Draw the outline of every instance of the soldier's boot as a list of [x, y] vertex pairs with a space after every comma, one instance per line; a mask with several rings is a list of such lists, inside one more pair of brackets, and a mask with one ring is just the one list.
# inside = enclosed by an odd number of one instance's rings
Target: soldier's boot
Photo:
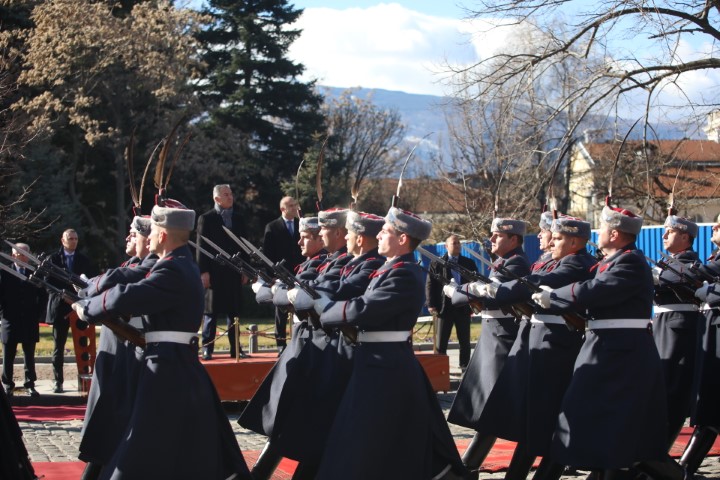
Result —
[[528, 476], [536, 457], [528, 454], [523, 443], [518, 443], [515, 449], [509, 466], [505, 476], [505, 480], [525, 480]]
[[317, 465], [309, 465], [305, 462], [300, 462], [297, 466], [292, 477], [292, 480], [313, 480], [316, 476], [318, 472], [319, 466]]
[[256, 462], [252, 469], [252, 475], [255, 480], [270, 480], [274, 472], [282, 459], [282, 457], [272, 445], [269, 440], [265, 445]]
[[559, 480], [565, 471], [565, 466], [552, 461], [549, 457], [543, 457], [534, 475], [532, 480]]
[[490, 452], [496, 440], [497, 437], [476, 433], [462, 457], [462, 462], [473, 474], [475, 479], [479, 476], [478, 470]]
[[88, 462], [85, 467], [80, 480], [94, 480], [98, 479], [102, 470], [102, 466], [103, 465], [91, 462]]
[[668, 455], [665, 459], [661, 460], [645, 461], [637, 463], [634, 467], [637, 470], [645, 474], [653, 480], [684, 480], [685, 476], [685, 469]]
[[689, 476], [693, 476], [700, 466], [703, 460], [712, 447], [718, 434], [715, 430], [709, 427], [698, 426], [694, 429], [693, 434], [680, 459], [679, 464], [684, 467]]

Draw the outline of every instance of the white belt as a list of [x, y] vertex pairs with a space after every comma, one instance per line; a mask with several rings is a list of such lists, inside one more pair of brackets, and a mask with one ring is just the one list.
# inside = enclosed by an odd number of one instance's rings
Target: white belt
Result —
[[600, 320], [588, 320], [588, 330], [607, 329], [643, 329], [648, 327], [651, 323], [651, 319], [604, 319]]
[[412, 332], [404, 331], [359, 331], [357, 338], [357, 343], [367, 342], [371, 343], [390, 342], [406, 342], [410, 337]]
[[698, 311], [698, 306], [693, 304], [667, 304], [663, 305], [658, 305], [654, 306], [654, 312], [657, 313], [673, 312], [688, 311]]
[[496, 310], [481, 310], [480, 314], [482, 318], [494, 318], [496, 319], [509, 318], [513, 317], [513, 315], [505, 313], [502, 310], [498, 309]]
[[559, 315], [539, 314], [533, 314], [531, 318], [531, 323], [559, 324], [566, 324], [565, 320]]
[[190, 344], [192, 340], [198, 337], [196, 333], [176, 331], [153, 331], [145, 333], [145, 339], [146, 343], [151, 343], [166, 342], [184, 344]]

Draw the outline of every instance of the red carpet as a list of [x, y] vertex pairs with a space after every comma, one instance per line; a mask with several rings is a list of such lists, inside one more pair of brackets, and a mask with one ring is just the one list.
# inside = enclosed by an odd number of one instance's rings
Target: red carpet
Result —
[[59, 421], [82, 420], [85, 414], [85, 405], [65, 406], [38, 406], [13, 406], [12, 409], [18, 421], [25, 422]]
[[[80, 476], [85, 464], [81, 462], [38, 462], [32, 464], [38, 477], [44, 475], [44, 480], [77, 480]], [[503, 440], [498, 440], [483, 466], [481, 471], [490, 472], [495, 472], [503, 470], [508, 466], [516, 443]], [[284, 459], [273, 476], [272, 480], [289, 480], [292, 476], [297, 463], [288, 459]], [[685, 427], [670, 453], [675, 457], [679, 457], [692, 433], [692, 427]], [[256, 450], [242, 452], [248, 465], [253, 465], [260, 452]], [[466, 449], [471, 439], [463, 439], [456, 442], [458, 448], [461, 453]], [[720, 455], [720, 439], [717, 439], [709, 455], [714, 456]]]

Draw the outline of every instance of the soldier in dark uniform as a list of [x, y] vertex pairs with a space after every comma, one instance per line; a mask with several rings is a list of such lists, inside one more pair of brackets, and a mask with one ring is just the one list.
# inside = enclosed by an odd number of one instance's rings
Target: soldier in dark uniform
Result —
[[[553, 463], [549, 457], [550, 446], [563, 396], [572, 376], [574, 363], [583, 341], [581, 332], [570, 328], [556, 310], [537, 308], [530, 319], [522, 322], [521, 329], [486, 406], [488, 410], [496, 412], [496, 422], [486, 422], [486, 431], [497, 437], [518, 442], [506, 476], [506, 480], [526, 479], [536, 457], [542, 456], [543, 460], [534, 479], [558, 480], [565, 466]], [[596, 260], [585, 248], [590, 236], [590, 224], [579, 219], [561, 215], [548, 228], [552, 235], [548, 245], [551, 259], [542, 261], [542, 265], [526, 278], [527, 282], [536, 286], [555, 288], [591, 278]], [[515, 303], [529, 302], [532, 292], [523, 282], [512, 280], [507, 283], [486, 285], [487, 295], [499, 301]]]
[[[279, 446], [285, 456], [300, 461], [293, 478], [299, 480], [315, 478], [334, 416], [352, 372], [353, 347], [339, 329], [326, 328], [314, 331], [310, 343], [299, 359], [300, 374], [304, 377], [299, 389], [293, 391], [288, 407], [290, 412], [280, 424], [282, 431]], [[375, 273], [385, 262], [385, 258], [379, 255], [377, 236], [385, 222], [383, 218], [375, 215], [348, 210], [345, 226], [347, 233], [345, 237], [348, 255], [351, 259], [341, 268], [339, 277], [327, 274], [317, 277], [312, 283], [316, 291], [323, 293], [333, 300], [346, 300], [363, 294]], [[306, 292], [296, 288], [288, 292], [288, 297], [297, 312], [303, 312], [312, 308], [314, 301]]]
[[135, 283], [115, 286], [94, 297], [76, 302], [73, 307], [83, 319], [92, 322], [104, 317], [144, 314], [146, 346], [129, 424], [111, 460], [103, 469], [100, 479], [126, 479], [148, 478], [169, 479], [204, 479], [251, 478], [225, 413], [209, 376], [198, 360], [196, 333], [202, 320], [204, 292], [198, 268], [187, 245], [190, 233], [194, 227], [195, 213], [174, 200], [164, 200], [164, 206], [156, 205], [151, 212], [152, 228], [150, 236], [150, 250], [160, 257], [145, 278]]
[[[297, 358], [311, 335], [310, 327], [306, 317], [302, 319], [294, 313], [291, 341], [279, 356], [278, 360], [263, 381], [237, 421], [242, 427], [272, 438], [280, 400], [286, 387], [286, 380], [294, 378], [293, 371], [297, 365]], [[296, 276], [307, 280], [317, 277], [319, 267], [325, 263], [328, 256], [324, 248], [317, 217], [303, 217], [299, 222], [301, 250], [306, 259], [296, 270]], [[253, 467], [253, 475], [256, 480], [269, 479], [283, 457], [269, 439]], [[259, 280], [251, 286], [256, 293], [256, 301], [260, 304], [274, 302], [271, 287]], [[275, 296], [280, 297], [276, 303], [286, 310], [292, 306], [287, 299], [287, 288], [278, 289]], [[289, 386], [288, 391], [293, 389]]]
[[[477, 475], [477, 471], [495, 443], [496, 437], [484, 433], [483, 422], [490, 420], [484, 413], [486, 403], [498, 378], [517, 336], [519, 327], [518, 322], [508, 304], [503, 304], [494, 299], [482, 296], [484, 292], [479, 290], [480, 285], [469, 283], [457, 289], [445, 287], [446, 295], [451, 295], [453, 304], [459, 305], [468, 303], [471, 299], [482, 302], [482, 328], [481, 333], [467, 369], [459, 387], [448, 417], [448, 422], [477, 430], [476, 434], [463, 455], [463, 463]], [[521, 278], [530, 273], [529, 262], [522, 248], [523, 239], [526, 229], [526, 222], [505, 218], [495, 218], [492, 223], [491, 232], [492, 253], [498, 257], [494, 264], [498, 267], [502, 266]], [[500, 283], [511, 280], [509, 276], [493, 270], [489, 277]]]
[[[720, 304], [718, 297], [719, 285], [712, 282], [696, 290], [695, 296], [703, 303], [701, 310], [704, 315], [700, 320], [698, 336], [699, 340], [696, 358], [691, 416], [691, 423], [695, 428], [692, 436], [680, 460], [680, 464], [684, 466], [688, 475], [694, 475], [714, 443], [720, 429], [720, 367]], [[699, 275], [705, 279], [720, 279], [720, 249], [716, 249], [705, 264], [699, 267]], [[712, 228], [711, 242], [720, 248], [720, 215]]]
[[[98, 477], [104, 465], [109, 462], [124, 434], [130, 418], [138, 375], [142, 367], [142, 349], [119, 337], [104, 325], [100, 327], [100, 336], [83, 425], [78, 458], [87, 463], [81, 480], [91, 480]], [[87, 298], [98, 295], [116, 285], [124, 285], [137, 282], [144, 278], [158, 259], [157, 254], [150, 254], [147, 243], [151, 228], [151, 217], [135, 216], [132, 221], [129, 234], [126, 240], [126, 253], [131, 257], [118, 268], [112, 269], [88, 281], [88, 287], [79, 293], [80, 298]], [[137, 330], [143, 330], [141, 318], [134, 317], [129, 321]]]
[[[469, 362], [471, 350], [470, 341], [470, 327], [472, 310], [469, 305], [453, 306], [451, 300], [443, 292], [443, 284], [438, 277], [448, 281], [454, 280], [457, 284], [461, 283], [458, 272], [448, 267], [444, 267], [433, 261], [429, 268], [431, 273], [427, 275], [425, 290], [427, 305], [429, 312], [437, 317], [436, 337], [435, 341], [437, 353], [446, 355], [448, 344], [453, 325], [455, 328], [460, 349], [459, 362], [460, 369], [464, 372]], [[455, 263], [470, 271], [478, 271], [474, 261], [461, 255], [461, 244], [458, 235], [450, 235], [446, 240], [447, 253], [442, 258]]]
[[[38, 397], [39, 393], [35, 389], [35, 383], [37, 379], [35, 367], [35, 351], [36, 345], [39, 340], [39, 323], [44, 316], [47, 300], [47, 296], [44, 290], [3, 270], [0, 274], [0, 334], [3, 346], [2, 384], [7, 396], [12, 396], [15, 385], [13, 377], [14, 362], [19, 344], [22, 349], [24, 357], [24, 386], [32, 397]], [[13, 247], [12, 256], [22, 262], [27, 262], [29, 258]], [[26, 276], [30, 274], [19, 264], [13, 264], [12, 268]], [[30, 249], [26, 243], [17, 243], [17, 247], [29, 253]]]
[[563, 399], [550, 455], [556, 463], [602, 472], [604, 478], [623, 478], [630, 475], [626, 470], [641, 463], [657, 467], [652, 472], [652, 478], [682, 478], [682, 469], [667, 457], [667, 412], [664, 382], [660, 360], [651, 332], [651, 320], [653, 292], [652, 272], [643, 255], [635, 246], [635, 239], [642, 226], [642, 218], [627, 210], [606, 206], [602, 212], [597, 246], [607, 255], [594, 270], [595, 275], [592, 279], [533, 294], [532, 298], [543, 308], [587, 310], [592, 319], [588, 323], [584, 342], [576, 360], [572, 379]]
[[701, 318], [698, 312], [698, 301], [694, 296], [694, 289], [688, 280], [678, 275], [675, 271], [693, 276], [689, 268], [682, 267], [692, 265], [698, 261], [698, 254], [691, 248], [698, 231], [697, 225], [690, 220], [669, 214], [664, 224], [665, 230], [663, 237], [664, 247], [677, 262], [672, 264], [672, 269], [653, 268], [655, 283], [653, 334], [662, 363], [667, 393], [668, 418], [667, 447], [671, 448], [690, 412], [695, 355], [698, 327]]
[[424, 303], [424, 274], [414, 258], [414, 249], [430, 234], [431, 224], [410, 213], [392, 207], [379, 234], [379, 254], [387, 257], [387, 262], [375, 272], [364, 294], [349, 300], [335, 301], [323, 296], [313, 304], [324, 326], [330, 328], [353, 326], [360, 330], [353, 358], [353, 371], [339, 407], [326, 444], [317, 480], [389, 479], [410, 478], [416, 479], [453, 478], [466, 474], [436, 397], [422, 368], [415, 356], [410, 340], [413, 328]]

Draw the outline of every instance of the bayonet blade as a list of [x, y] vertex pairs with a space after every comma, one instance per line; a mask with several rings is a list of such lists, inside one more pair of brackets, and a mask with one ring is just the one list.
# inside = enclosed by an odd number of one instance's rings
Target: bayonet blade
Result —
[[206, 237], [202, 235], [201, 236], [202, 240], [204, 241], [222, 255], [227, 258], [228, 258], [232, 257], [228, 253], [219, 246]]
[[0, 252], [0, 256], [9, 260], [19, 265], [32, 271], [36, 271], [36, 267], [16, 258], [3, 252]]
[[439, 257], [427, 250], [423, 247], [418, 245], [417, 249], [420, 254], [428, 258], [432, 261], [433, 261], [441, 263], [445, 263], [442, 258]]
[[4, 270], [18, 278], [24, 281], [27, 281], [28, 279], [27, 277], [19, 272], [18, 272], [5, 264], [0, 262], [0, 269]]
[[235, 235], [231, 230], [224, 226], [223, 227], [224, 231], [226, 232], [231, 239], [237, 243], [246, 254], [248, 254], [252, 253], [252, 250], [248, 248], [248, 246]]
[[480, 254], [471, 249], [467, 248], [466, 251], [468, 253], [476, 259], [478, 260], [492, 271], [496, 269], [495, 268], [493, 264], [486, 259]]
[[41, 260], [37, 257], [13, 243], [7, 240], [4, 240], [5, 242], [18, 252], [29, 258], [31, 260], [39, 264], [41, 263]]

